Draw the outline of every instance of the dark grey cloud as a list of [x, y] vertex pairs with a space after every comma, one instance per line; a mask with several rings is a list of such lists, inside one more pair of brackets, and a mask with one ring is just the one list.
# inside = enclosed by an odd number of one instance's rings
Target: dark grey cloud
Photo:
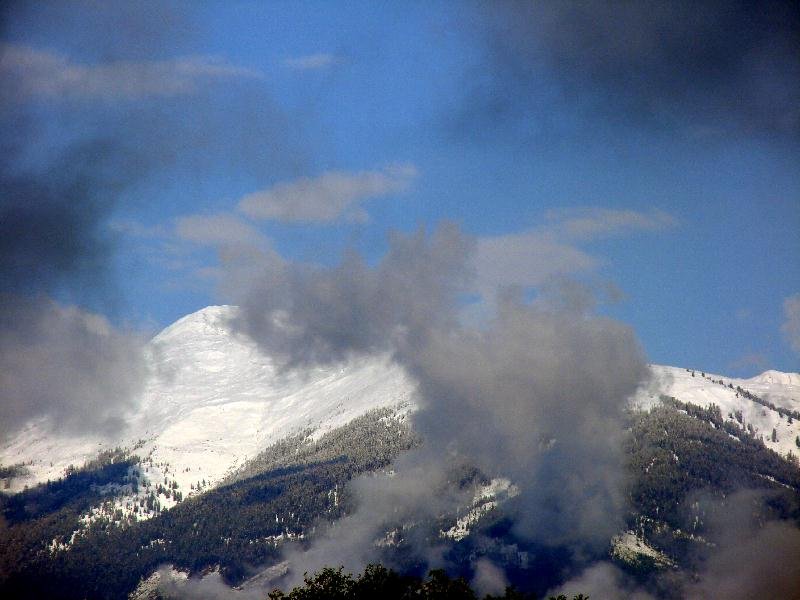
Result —
[[487, 61], [472, 74], [478, 82], [469, 97], [464, 120], [520, 123], [536, 113], [540, 129], [562, 126], [547, 119], [556, 103], [565, 102], [579, 113], [602, 115], [612, 123], [629, 123], [727, 136], [746, 134], [776, 136], [797, 140], [800, 128], [800, 6], [791, 0], [773, 0], [762, 2], [712, 0], [708, 2], [659, 2], [655, 0], [612, 3], [596, 0], [584, 2], [570, 0], [562, 2], [507, 1], [481, 5], [477, 24], [470, 28], [485, 45]]
[[0, 306], [0, 380], [4, 395], [0, 404], [0, 436], [10, 433], [32, 419], [47, 418], [46, 425], [65, 432], [78, 433], [91, 432], [112, 433], [124, 428], [125, 420], [136, 407], [136, 399], [147, 373], [141, 350], [142, 340], [132, 333], [116, 330], [104, 317], [73, 307], [63, 307], [49, 300], [37, 298], [3, 297]]
[[[102, 274], [113, 245], [112, 237], [102, 227], [114, 206], [113, 199], [137, 176], [134, 157], [112, 140], [95, 139], [75, 143], [38, 167], [25, 167], [22, 153], [9, 148], [0, 167], [0, 278], [3, 292], [34, 293], [52, 293], [71, 286], [84, 288], [103, 285], [95, 278]], [[16, 131], [6, 137], [7, 142], [16, 138], [17, 147], [23, 147], [27, 132]], [[117, 170], [122, 164], [118, 161], [127, 162], [128, 168]], [[2, 130], [9, 133], [10, 127], [6, 126]], [[32, 144], [36, 138], [31, 134]]]
[[[661, 593], [653, 591], [658, 597], [677, 597], [704, 600], [723, 598], [738, 600], [757, 598], [764, 596], [792, 600], [800, 599], [800, 530], [793, 521], [776, 519], [770, 513], [768, 500], [770, 493], [763, 490], [738, 490], [724, 498], [712, 497], [704, 493], [695, 495], [690, 504], [695, 507], [691, 514], [703, 514], [703, 527], [702, 536], [706, 543], [695, 545], [697, 565], [693, 571], [686, 570], [660, 573], [656, 587]], [[630, 598], [636, 600], [650, 600], [654, 597], [631, 577], [610, 563], [600, 562], [590, 566], [548, 594], [565, 594], [568, 598], [580, 593], [599, 598]]]
[[631, 330], [620, 323], [558, 307], [526, 305], [507, 301], [499, 307], [497, 316], [484, 331], [463, 331], [434, 335], [405, 362], [419, 383], [422, 406], [414, 421], [424, 439], [438, 450], [455, 449], [488, 474], [507, 476], [520, 487], [521, 509], [516, 516], [517, 532], [527, 538], [553, 545], [604, 545], [620, 525], [624, 486], [622, 444], [626, 400], [646, 377], [643, 354]]
[[329, 269], [286, 262], [276, 255], [265, 258], [260, 276], [239, 289], [229, 290], [230, 294], [242, 307], [239, 326], [265, 347], [269, 353], [289, 366], [340, 361], [356, 354], [386, 352], [414, 346], [433, 329], [454, 324], [457, 293], [466, 289], [470, 267], [467, 258], [471, 255], [473, 243], [455, 227], [445, 225], [429, 237], [421, 230], [410, 236], [396, 234], [391, 237], [389, 251], [376, 267], [371, 267], [356, 253], [348, 253], [337, 266]]
[[643, 355], [632, 331], [621, 323], [587, 314], [583, 297], [573, 302], [569, 286], [560, 286], [558, 295], [545, 291], [535, 305], [504, 296], [493, 319], [474, 329], [459, 322], [461, 293], [472, 289], [474, 242], [453, 226], [444, 226], [432, 234], [394, 235], [385, 258], [372, 267], [353, 253], [333, 268], [310, 267], [278, 259], [266, 259], [262, 276], [244, 292], [239, 327], [287, 367], [342, 361], [357, 355], [389, 352], [408, 372], [418, 385], [420, 409], [411, 417], [425, 444], [396, 461], [391, 476], [366, 477], [353, 485], [360, 502], [358, 510], [320, 537], [309, 551], [290, 556], [296, 576], [330, 563], [356, 570], [380, 556], [378, 541], [394, 528], [428, 565], [442, 564], [442, 542], [428, 532], [414, 532], [402, 525], [419, 523], [468, 505], [474, 489], [455, 490], [449, 482], [454, 464], [471, 464], [490, 476], [509, 477], [521, 490], [512, 516], [518, 536], [548, 545], [573, 547], [577, 551], [602, 549], [620, 526], [625, 503], [622, 446], [626, 400], [647, 375]]
[[757, 530], [749, 526], [745, 533], [737, 529], [741, 524], [730, 523], [730, 529], [738, 533], [725, 541], [708, 562], [699, 582], [690, 588], [689, 597], [707, 600], [723, 597], [733, 600], [744, 600], [757, 597], [766, 591], [771, 597], [797, 600], [800, 596], [800, 530], [791, 522], [772, 521]]
[[299, 157], [288, 140], [286, 124], [258, 73], [214, 57], [202, 57], [195, 52], [200, 31], [183, 5], [75, 2], [9, 3], [3, 5], [0, 50], [0, 312], [4, 312], [0, 366], [4, 386], [14, 389], [2, 398], [3, 434], [31, 418], [44, 417], [57, 428], [88, 431], [108, 431], [121, 426], [136, 397], [142, 372], [141, 340], [106, 323], [101, 331], [94, 328], [100, 318], [81, 306], [113, 314], [122, 299], [114, 285], [113, 264], [116, 241], [111, 219], [149, 192], [181, 175], [201, 173], [235, 177], [293, 173]]
[[637, 588], [627, 575], [611, 563], [605, 562], [599, 562], [587, 568], [577, 576], [548, 593], [548, 597], [562, 594], [570, 599], [582, 593], [590, 598], [611, 599], [624, 598], [630, 600], [654, 600], [652, 595], [643, 590]]
[[473, 588], [481, 596], [489, 594], [499, 595], [504, 593], [509, 584], [503, 570], [484, 557], [476, 561], [475, 570], [475, 574], [471, 582]]
[[448, 455], [434, 457], [429, 451], [417, 451], [402, 455], [392, 466], [394, 471], [389, 475], [381, 474], [362, 477], [352, 482], [351, 489], [358, 499], [358, 508], [354, 513], [339, 520], [315, 536], [313, 545], [307, 550], [290, 548], [286, 555], [290, 570], [281, 585], [288, 588], [302, 583], [303, 573], [317, 571], [326, 566], [342, 566], [350, 572], [358, 572], [371, 562], [391, 563], [392, 555], [382, 553], [387, 545], [401, 542], [412, 549], [416, 559], [426, 562], [431, 568], [444, 567], [443, 552], [444, 544], [435, 537], [437, 533], [424, 528], [414, 530], [408, 527], [453, 512], [454, 507], [467, 505], [470, 499], [470, 490], [458, 491], [448, 484], [448, 468], [453, 457]]
[[70, 303], [113, 303], [108, 267], [114, 243], [104, 225], [119, 195], [138, 174], [137, 162], [116, 141], [96, 139], [75, 143], [42, 164], [32, 167], [25, 157], [36, 137], [3, 121], [0, 126], [9, 149], [0, 166], [0, 374], [3, 391], [0, 435], [6, 435], [32, 418], [45, 417], [47, 425], [63, 431], [108, 433], [123, 427], [145, 374], [140, 338], [115, 329], [104, 318], [87, 311], [54, 303], [51, 296]]
[[218, 571], [213, 571], [201, 577], [180, 578], [173, 577], [169, 567], [162, 567], [159, 571], [159, 577], [157, 589], [158, 596], [172, 600], [200, 599], [205, 600], [262, 600], [265, 596], [265, 592], [260, 590], [244, 590], [232, 588], [226, 585]]

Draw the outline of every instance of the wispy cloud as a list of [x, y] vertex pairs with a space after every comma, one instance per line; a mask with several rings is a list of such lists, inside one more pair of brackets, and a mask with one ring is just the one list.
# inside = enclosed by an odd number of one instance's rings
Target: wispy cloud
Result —
[[202, 245], [206, 245], [218, 247], [244, 246], [263, 247], [267, 245], [267, 239], [256, 228], [233, 215], [221, 213], [210, 215], [192, 215], [181, 217], [176, 221], [175, 232], [179, 239]]
[[231, 64], [219, 57], [209, 56], [190, 56], [158, 61], [118, 61], [103, 63], [85, 63], [77, 62], [63, 55], [27, 46], [7, 44], [0, 46], [0, 78], [7, 87], [2, 95], [5, 101], [20, 101], [33, 97], [62, 97], [82, 99], [134, 99], [153, 96], [175, 96], [194, 92], [202, 83], [214, 80], [237, 78], [261, 78], [261, 73], [252, 69]]
[[756, 369], [760, 372], [765, 370], [769, 367], [769, 362], [766, 356], [762, 353], [751, 352], [743, 355], [729, 364], [728, 367], [731, 371], [740, 371]]
[[319, 70], [331, 67], [341, 62], [341, 59], [335, 55], [328, 53], [316, 53], [316, 54], [294, 57], [284, 59], [283, 63], [286, 67], [300, 71]]
[[499, 289], [514, 286], [528, 287], [540, 285], [553, 276], [565, 275], [595, 269], [601, 261], [575, 246], [560, 240], [552, 232], [536, 230], [524, 233], [482, 238], [478, 241], [476, 264], [479, 290], [485, 296]]
[[292, 181], [280, 183], [270, 188], [247, 195], [239, 201], [238, 210], [252, 218], [300, 223], [328, 223], [336, 221], [368, 222], [368, 213], [360, 206], [363, 202], [402, 192], [408, 189], [417, 176], [417, 168], [412, 165], [395, 165], [380, 170], [355, 172], [329, 171], [313, 178], [305, 177]]
[[499, 289], [515, 286], [525, 288], [540, 286], [553, 278], [595, 270], [604, 264], [603, 259], [590, 254], [578, 246], [582, 242], [587, 242], [597, 238], [626, 235], [639, 231], [656, 231], [674, 226], [677, 219], [662, 211], [641, 212], [630, 210], [614, 210], [595, 207], [584, 207], [547, 212], [546, 219], [550, 222], [542, 227], [519, 233], [480, 238], [477, 245], [476, 262], [478, 290], [486, 300]]
[[791, 347], [795, 352], [800, 353], [800, 294], [796, 294], [786, 298], [783, 303], [784, 319], [781, 329]]
[[653, 210], [649, 212], [642, 212], [630, 210], [618, 210], [595, 207], [583, 207], [567, 209], [551, 210], [546, 214], [546, 218], [551, 221], [562, 234], [570, 238], [578, 240], [586, 240], [641, 231], [654, 231], [668, 228], [673, 226], [678, 222], [672, 215], [660, 210]]

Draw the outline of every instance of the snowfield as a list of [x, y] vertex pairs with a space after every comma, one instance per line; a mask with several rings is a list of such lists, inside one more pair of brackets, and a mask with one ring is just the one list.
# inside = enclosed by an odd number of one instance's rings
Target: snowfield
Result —
[[[766, 446], [785, 457], [790, 450], [795, 456], [800, 455], [800, 448], [795, 444], [800, 431], [800, 421], [793, 419], [791, 423], [777, 411], [764, 406], [738, 393], [735, 388], [739, 387], [778, 407], [800, 412], [800, 374], [769, 371], [749, 379], [737, 379], [690, 369], [654, 365], [650, 367], [654, 377], [645, 390], [641, 390], [632, 403], [642, 408], [648, 408], [658, 402], [661, 394], [674, 397], [681, 401], [707, 407], [712, 404], [719, 406], [724, 420], [738, 423], [735, 411], [741, 411], [742, 420], [741, 427], [746, 428], [748, 424], [752, 425], [758, 437], [762, 436]], [[773, 428], [776, 433], [777, 441], [772, 441]]]
[[80, 466], [103, 450], [119, 447], [131, 449], [141, 458], [144, 477], [155, 483], [163, 482], [165, 477], [177, 483], [185, 498], [199, 481], [204, 490], [271, 444], [287, 436], [309, 430], [314, 438], [345, 424], [373, 408], [391, 406], [410, 407], [414, 400], [414, 387], [402, 369], [384, 357], [359, 360], [343, 366], [287, 374], [278, 372], [272, 362], [249, 340], [233, 333], [228, 323], [236, 308], [228, 306], [211, 306], [180, 319], [153, 338], [147, 348], [150, 373], [137, 413], [131, 416], [129, 428], [115, 439], [71, 435], [51, 431], [43, 420], [33, 422], [0, 446], [0, 462], [5, 466], [24, 463], [30, 474], [10, 480], [9, 493], [46, 480], [62, 477], [69, 465]]
[[[9, 492], [62, 476], [69, 465], [81, 466], [100, 452], [120, 446], [141, 457], [139, 488], [165, 482], [186, 496], [207, 489], [268, 446], [289, 435], [307, 431], [315, 439], [374, 408], [393, 407], [412, 411], [415, 405], [415, 387], [403, 370], [385, 357], [363, 358], [341, 366], [281, 374], [252, 341], [233, 332], [228, 322], [237, 309], [230, 306], [211, 306], [182, 318], [153, 338], [146, 348], [151, 371], [137, 413], [130, 418], [128, 429], [114, 439], [52, 432], [42, 420], [32, 422], [0, 446], [0, 463], [7, 466], [23, 463], [30, 473], [4, 482]], [[630, 400], [634, 406], [646, 408], [659, 401], [661, 393], [704, 406], [717, 403], [726, 419], [740, 409], [745, 424], [753, 424], [768, 446], [785, 456], [789, 450], [800, 455], [794, 439], [800, 434], [800, 424], [744, 397], [736, 397], [736, 385], [780, 407], [800, 411], [800, 374], [769, 371], [746, 381], [697, 371], [654, 365], [652, 381]], [[116, 502], [114, 506], [128, 513], [138, 499], [133, 495]], [[168, 509], [176, 500], [161, 496], [161, 506]], [[773, 427], [778, 441], [770, 440]]]

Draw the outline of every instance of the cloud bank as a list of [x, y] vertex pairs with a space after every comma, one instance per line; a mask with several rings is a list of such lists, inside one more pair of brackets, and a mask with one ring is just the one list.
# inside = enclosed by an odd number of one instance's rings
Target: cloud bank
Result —
[[0, 76], [5, 82], [2, 100], [20, 102], [41, 96], [87, 100], [132, 100], [155, 96], [168, 96], [183, 95], [197, 91], [199, 87], [210, 80], [237, 78], [261, 78], [261, 74], [254, 70], [233, 65], [218, 57], [194, 56], [158, 61], [119, 61], [94, 64], [76, 62], [65, 56], [27, 46], [5, 44], [0, 49]]
[[484, 122], [518, 121], [532, 109], [565, 101], [580, 112], [602, 118], [607, 122], [697, 132], [706, 131], [720, 136], [765, 135], [797, 140], [800, 128], [800, 9], [794, 1], [779, 0], [757, 3], [714, 0], [700, 4], [683, 0], [667, 3], [650, 0], [612, 5], [601, 0], [548, 3], [511, 1], [481, 5], [478, 20], [473, 29], [485, 48], [487, 70], [481, 72], [466, 105], [466, 116]]

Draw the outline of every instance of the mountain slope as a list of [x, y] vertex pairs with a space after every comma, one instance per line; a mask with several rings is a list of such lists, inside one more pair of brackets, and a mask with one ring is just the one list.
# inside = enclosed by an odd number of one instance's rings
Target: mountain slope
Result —
[[[0, 588], [26, 591], [27, 597], [45, 597], [57, 588], [61, 597], [121, 597], [165, 562], [196, 574], [218, 566], [230, 583], [241, 583], [252, 565], [270, 565], [280, 554], [282, 543], [312, 535], [318, 519], [336, 519], [352, 508], [347, 483], [352, 477], [386, 467], [398, 453], [417, 443], [403, 414], [415, 409], [414, 383], [386, 357], [363, 359], [332, 368], [282, 374], [251, 342], [234, 334], [229, 323], [235, 307], [210, 307], [183, 318], [152, 339], [147, 348], [151, 369], [138, 413], [131, 417], [129, 429], [115, 439], [51, 433], [44, 422], [32, 423], [0, 448], [0, 462], [7, 466], [27, 462], [28, 476], [8, 478], [11, 490], [64, 475], [70, 464], [80, 465], [105, 451], [100, 460], [60, 481], [0, 499], [9, 527], [3, 532]], [[614, 546], [615, 559], [644, 570], [691, 566], [692, 544], [704, 534], [701, 515], [694, 515], [690, 531], [684, 521], [685, 501], [706, 487], [719, 499], [742, 487], [786, 494], [784, 517], [794, 515], [800, 472], [783, 460], [800, 433], [800, 419], [790, 418], [800, 406], [800, 375], [771, 371], [743, 381], [681, 368], [653, 365], [651, 378], [630, 401], [634, 407], [656, 410], [632, 414], [630, 460], [634, 507]], [[487, 556], [519, 571], [520, 582], [530, 577], [524, 541], [502, 532], [505, 504], [513, 505], [515, 484], [486, 477], [475, 479], [475, 504], [436, 522], [442, 541], [457, 557]], [[56, 582], [79, 578], [82, 585], [72, 590]], [[686, 404], [720, 408], [705, 413]]]
[[[683, 402], [706, 407], [714, 404], [720, 408], [724, 420], [738, 424], [741, 428], [746, 429], [750, 426], [757, 437], [762, 438], [766, 446], [785, 457], [790, 450], [796, 455], [800, 452], [795, 440], [800, 433], [800, 419], [789, 417], [790, 413], [800, 413], [800, 374], [769, 371], [750, 379], [738, 379], [681, 368], [653, 365], [651, 369], [653, 378], [646, 390], [641, 391], [633, 402], [644, 408], [653, 406], [661, 395], [674, 397]], [[771, 439], [774, 428], [776, 440]], [[764, 404], [772, 404], [774, 408]]]
[[[33, 422], [0, 447], [0, 465], [25, 465], [26, 475], [5, 479], [9, 492], [63, 476], [71, 464], [78, 466], [96, 457], [99, 452], [117, 447], [130, 450], [141, 459], [139, 483], [167, 481], [185, 497], [196, 492], [196, 483], [206, 490], [276, 441], [306, 431], [315, 439], [374, 408], [401, 406], [403, 411], [413, 409], [415, 398], [414, 385], [401, 368], [385, 357], [359, 359], [342, 366], [283, 373], [249, 340], [232, 332], [230, 321], [237, 308], [229, 306], [211, 306], [184, 317], [155, 336], [146, 347], [150, 371], [138, 412], [131, 417], [128, 429], [115, 438], [53, 432], [44, 421]], [[658, 403], [661, 394], [703, 406], [717, 404], [726, 420], [735, 421], [737, 412], [741, 411], [741, 428], [750, 424], [768, 447], [785, 456], [790, 449], [799, 452], [794, 441], [800, 433], [800, 419], [791, 420], [737, 392], [736, 385], [774, 406], [792, 411], [800, 411], [800, 374], [768, 371], [752, 379], [738, 380], [679, 368], [653, 365], [653, 380], [632, 399], [632, 405], [646, 408]], [[165, 497], [161, 504], [168, 507], [175, 502]], [[771, 440], [774, 427], [777, 441]]]
[[96, 456], [99, 451], [116, 447], [131, 449], [143, 460], [144, 476], [156, 482], [167, 477], [188, 495], [194, 482], [203, 481], [209, 486], [277, 440], [309, 429], [316, 438], [371, 409], [386, 406], [409, 406], [415, 390], [403, 371], [384, 357], [356, 360], [345, 366], [311, 370], [300, 373], [279, 373], [270, 359], [262, 354], [252, 342], [233, 333], [228, 322], [236, 309], [228, 306], [211, 306], [180, 319], [153, 338], [147, 348], [150, 373], [137, 414], [131, 416], [129, 428], [116, 438], [71, 435], [51, 430], [43, 420], [32, 423], [0, 447], [0, 465], [25, 464], [28, 474], [10, 481], [9, 492], [64, 475], [69, 465], [80, 465]]

